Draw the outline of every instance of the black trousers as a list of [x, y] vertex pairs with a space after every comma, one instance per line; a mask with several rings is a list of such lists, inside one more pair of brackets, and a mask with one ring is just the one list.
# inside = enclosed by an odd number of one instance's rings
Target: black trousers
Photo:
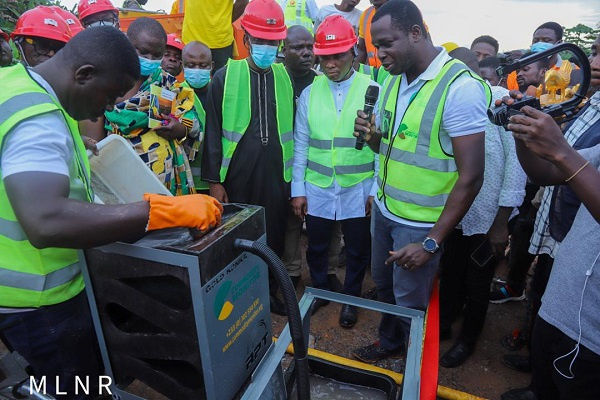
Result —
[[[368, 263], [369, 263], [370, 243], [369, 225], [370, 221], [368, 217], [344, 219], [340, 221], [345, 244], [346, 258], [346, 274], [343, 286], [343, 293], [360, 297], [362, 284]], [[320, 289], [330, 290], [329, 283], [327, 278], [329, 261], [329, 247], [335, 221], [328, 219], [307, 215], [306, 222], [308, 245], [306, 257], [310, 272], [313, 286]]]
[[482, 331], [485, 322], [489, 301], [489, 290], [497, 261], [493, 258], [482, 266], [474, 262], [470, 255], [486, 240], [485, 235], [481, 234], [469, 236], [463, 236], [462, 231], [456, 228], [444, 243], [444, 250], [440, 263], [440, 331], [448, 330], [454, 320], [463, 308], [464, 321], [458, 340], [474, 344]]
[[[552, 400], [556, 399], [565, 400], [595, 400], [600, 399], [600, 386], [598, 382], [600, 375], [600, 356], [584, 346], [579, 345], [579, 352], [571, 369], [574, 376], [571, 380], [564, 377], [555, 369], [554, 360], [568, 353], [574, 349], [576, 342], [558, 329], [538, 316], [533, 330], [532, 353], [532, 388], [538, 400]], [[573, 359], [574, 353], [557, 361], [555, 366], [564, 374], [570, 377], [569, 365]]]

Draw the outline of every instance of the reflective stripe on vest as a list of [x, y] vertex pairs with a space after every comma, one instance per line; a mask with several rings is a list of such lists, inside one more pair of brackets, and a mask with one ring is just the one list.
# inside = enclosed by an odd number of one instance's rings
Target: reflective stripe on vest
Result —
[[332, 184], [334, 179], [343, 187], [353, 186], [374, 175], [374, 159], [375, 155], [368, 147], [361, 150], [355, 150], [356, 139], [353, 135], [356, 111], [363, 108], [365, 94], [371, 80], [365, 75], [356, 72], [346, 98], [341, 113], [338, 115], [328, 79], [324, 76], [317, 76], [311, 85], [308, 109], [308, 123], [310, 132], [307, 168], [305, 174], [306, 181], [320, 187], [328, 187]]
[[[223, 113], [222, 132], [222, 157], [220, 173], [221, 182], [225, 181], [230, 163], [239, 142], [249, 126], [251, 119], [251, 92], [250, 72], [247, 60], [233, 60], [229, 59], [227, 66], [222, 106]], [[293, 157], [293, 91], [291, 81], [283, 65], [274, 63], [271, 67], [273, 72], [276, 109], [276, 117], [279, 140], [282, 148], [283, 164], [283, 176], [286, 183], [291, 181]]]
[[479, 78], [470, 73], [465, 65], [455, 60], [449, 60], [435, 78], [425, 83], [412, 98], [402, 118], [398, 131], [394, 134], [396, 104], [401, 80], [400, 76], [393, 76], [385, 82], [383, 102], [384, 110], [381, 126], [383, 137], [380, 148], [380, 154], [382, 161], [378, 181], [379, 187], [378, 198], [383, 199], [387, 209], [395, 215], [405, 219], [423, 222], [436, 222], [443, 209], [446, 201], [458, 177], [458, 171], [452, 154], [445, 154], [444, 149], [451, 149], [450, 137], [446, 134], [440, 135], [444, 105], [448, 90], [452, 82], [464, 73], [469, 73], [483, 85], [488, 95], [488, 102], [491, 97], [489, 87]]
[[[306, 11], [306, 5], [305, 0], [288, 0], [285, 7], [285, 12], [284, 16], [286, 25], [288, 27], [295, 25], [299, 25], [304, 27], [309, 30], [311, 34], [313, 33], [314, 25], [312, 20], [307, 16]], [[285, 0], [280, 3], [280, 7], [281, 6]]]
[[374, 7], [372, 6], [365, 10], [364, 13], [362, 30], [364, 37], [365, 47], [367, 55], [367, 64], [374, 67], [380, 67], [381, 63], [377, 56], [377, 48], [373, 45], [370, 30], [373, 16], [374, 16], [376, 11]]
[[[4, 182], [0, 180], [0, 307], [37, 307], [59, 303], [68, 300], [83, 290], [84, 284], [80, 271], [83, 260], [76, 250], [57, 248], [38, 249], [32, 246], [15, 215], [5, 189]], [[90, 187], [89, 164], [77, 124], [65, 111], [56, 100], [31, 78], [26, 70], [21, 64], [0, 69], [0, 80], [11, 83], [10, 88], [0, 93], [0, 150], [8, 134], [17, 124], [26, 119], [51, 112], [60, 111], [70, 131], [74, 146], [72, 170], [77, 170], [77, 176], [70, 176], [69, 198], [85, 201], [91, 201], [93, 194]]]

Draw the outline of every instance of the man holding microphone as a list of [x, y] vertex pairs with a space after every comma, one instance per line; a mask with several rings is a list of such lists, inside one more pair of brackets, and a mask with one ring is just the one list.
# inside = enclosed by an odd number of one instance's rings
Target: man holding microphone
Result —
[[[342, 292], [350, 295], [359, 296], [369, 256], [369, 218], [374, 192], [375, 155], [369, 147], [359, 150], [355, 149], [356, 141], [353, 135], [356, 110], [363, 109], [365, 94], [375, 92], [374, 104], [380, 87], [367, 76], [355, 72], [352, 66], [357, 54], [357, 37], [351, 24], [340, 15], [327, 17], [320, 25], [315, 36], [314, 54], [319, 56], [323, 76], [316, 77], [313, 83], [302, 92], [298, 102], [294, 138], [295, 142], [292, 185], [292, 205], [297, 216], [306, 219], [308, 240], [307, 259], [313, 286], [331, 291], [327, 277], [328, 251], [333, 226], [336, 220], [341, 221], [346, 246], [347, 258], [346, 275]], [[357, 322], [357, 311], [354, 306], [343, 305], [339, 322], [342, 327], [351, 328]], [[312, 313], [329, 302], [318, 298], [313, 305]]]

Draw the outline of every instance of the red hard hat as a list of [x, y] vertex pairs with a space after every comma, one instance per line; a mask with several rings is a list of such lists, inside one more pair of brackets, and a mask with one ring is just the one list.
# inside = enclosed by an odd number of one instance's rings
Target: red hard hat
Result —
[[78, 14], [80, 20], [94, 14], [105, 11], [112, 11], [119, 15], [119, 10], [112, 4], [110, 0], [80, 0], [78, 4]]
[[54, 11], [62, 17], [69, 26], [71, 33], [73, 37], [78, 33], [84, 30], [84, 28], [81, 23], [75, 15], [68, 11], [58, 6], [50, 6]]
[[27, 11], [21, 15], [17, 22], [15, 29], [10, 36], [13, 40], [17, 36], [21, 36], [38, 37], [60, 41], [66, 43], [71, 39], [72, 35], [71, 31], [66, 21], [50, 7], [46, 6], [38, 6], [33, 9]]
[[325, 18], [318, 28], [315, 34], [314, 55], [329, 55], [343, 53], [349, 50], [356, 45], [358, 40], [353, 27], [342, 15], [332, 15]]
[[167, 46], [169, 46], [173, 47], [182, 51], [185, 45], [180, 37], [176, 34], [172, 33], [167, 35]]
[[287, 30], [284, 19], [284, 15], [282, 10], [278, 3], [274, 0], [253, 0], [247, 6], [241, 19], [241, 25], [249, 35], [256, 38], [268, 40], [282, 40], [286, 38]]

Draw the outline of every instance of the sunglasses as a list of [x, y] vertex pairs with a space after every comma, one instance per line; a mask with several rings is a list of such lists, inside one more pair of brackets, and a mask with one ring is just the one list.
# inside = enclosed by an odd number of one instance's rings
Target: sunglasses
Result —
[[66, 43], [58, 41], [49, 39], [41, 38], [37, 38], [26, 37], [25, 42], [33, 46], [35, 52], [41, 55], [48, 55], [52, 52], [56, 53], [64, 47]]
[[101, 26], [116, 26], [118, 22], [118, 18], [111, 18], [107, 19], [89, 22], [85, 24], [84, 25], [85, 28]]

